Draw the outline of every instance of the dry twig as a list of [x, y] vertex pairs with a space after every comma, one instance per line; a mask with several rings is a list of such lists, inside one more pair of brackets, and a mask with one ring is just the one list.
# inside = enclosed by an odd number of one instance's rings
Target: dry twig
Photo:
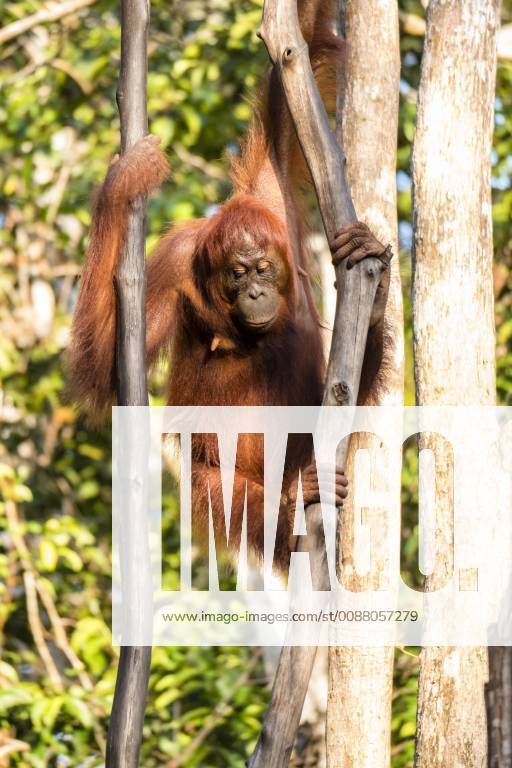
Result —
[[64, 2], [53, 2], [32, 15], [23, 18], [9, 24], [0, 30], [0, 46], [41, 24], [59, 20], [80, 10], [95, 3], [97, 0], [64, 0]]

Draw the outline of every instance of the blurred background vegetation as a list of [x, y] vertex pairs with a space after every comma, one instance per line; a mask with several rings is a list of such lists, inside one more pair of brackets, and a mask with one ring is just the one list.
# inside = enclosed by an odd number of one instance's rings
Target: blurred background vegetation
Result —
[[[63, 359], [90, 216], [90, 192], [98, 184], [118, 143], [118, 119], [115, 102], [120, 36], [116, 5], [106, 0], [68, 0], [74, 11], [56, 20], [48, 16], [24, 29], [19, 23], [48, 7], [39, 0], [0, 1], [1, 18], [0, 131], [0, 387], [0, 766], [34, 767], [102, 766], [106, 724], [114, 689], [117, 650], [110, 646], [110, 430], [91, 431], [81, 422], [66, 398]], [[162, 137], [175, 171], [163, 194], [149, 204], [149, 250], [167, 223], [207, 213], [230, 193], [225, 174], [225, 149], [234, 151], [251, 113], [247, 100], [267, 57], [255, 34], [261, 14], [260, 0], [152, 0], [149, 89], [150, 130]], [[154, 651], [142, 760], [143, 767], [241, 768], [255, 741], [269, 690], [260, 657], [247, 648], [159, 648]], [[502, 53], [498, 75], [493, 173], [498, 386], [498, 402], [512, 405], [512, 243], [510, 178], [512, 169], [512, 50]], [[399, 215], [407, 342], [410, 350], [410, 155], [421, 54], [424, 6], [415, 0], [401, 0], [402, 68], [398, 169]], [[414, 649], [397, 650], [393, 719], [393, 767], [412, 766], [417, 662]], [[405, 562], [415, 572], [417, 540], [414, 509], [417, 497], [413, 456], [404, 469]], [[407, 403], [414, 403], [410, 356], [408, 352]], [[506, 0], [503, 11], [504, 24], [512, 23], [512, 2]], [[154, 402], [159, 402], [159, 377], [153, 382]], [[368, 51], [375, 61], [379, 67], [379, 51]]]

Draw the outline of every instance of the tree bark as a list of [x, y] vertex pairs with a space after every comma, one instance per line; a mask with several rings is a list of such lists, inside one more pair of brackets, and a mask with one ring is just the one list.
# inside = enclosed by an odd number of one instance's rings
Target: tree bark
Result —
[[[128, 224], [126, 241], [116, 276], [117, 314], [116, 371], [118, 405], [148, 406], [146, 355], [146, 303], [145, 198], [141, 197], [132, 202]], [[151, 658], [151, 646], [122, 646], [107, 741], [106, 768], [134, 768], [138, 767]], [[117, 96], [121, 127], [121, 151], [125, 152], [147, 133], [147, 47], [149, 23], [149, 0], [121, 0], [121, 68]], [[137, 531], [126, 531], [122, 545], [121, 560], [128, 564], [128, 571], [123, 574], [123, 584], [129, 584], [129, 597], [133, 611], [144, 602], [143, 584], [129, 574], [130, 563], [133, 569], [140, 552]], [[136, 455], [145, 449], [134, 440], [134, 435], [128, 435], [126, 466], [136, 468], [144, 457]], [[144, 515], [143, 498], [140, 493], [127, 494], [126, 503], [138, 506], [131, 510], [130, 520], [139, 519]]]
[[[308, 48], [301, 33], [297, 10], [297, 0], [266, 0], [260, 33], [273, 64], [277, 67], [297, 134], [312, 177], [326, 234], [329, 242], [341, 227], [357, 220], [345, 176], [345, 156], [333, 133], [312, 72]], [[335, 320], [324, 393], [323, 405], [356, 405], [363, 359], [373, 302], [383, 266], [378, 259], [370, 259], [348, 271], [344, 262], [335, 269], [338, 288]], [[284, 646], [280, 659], [270, 702], [255, 750], [248, 763], [251, 768], [285, 768], [289, 762], [316, 653], [316, 647], [300, 647]], [[315, 589], [324, 590], [330, 588], [324, 543], [319, 533], [323, 530], [322, 513], [320, 505], [311, 505], [307, 511], [309, 528], [317, 542], [312, 559], [312, 578]], [[348, 445], [345, 440], [344, 447], [339, 451], [338, 460], [344, 466]]]
[[[372, 400], [376, 404], [403, 404], [404, 376], [403, 317], [397, 241], [396, 168], [400, 60], [397, 0], [345, 0], [342, 22], [346, 41], [345, 88], [340, 126], [347, 160], [347, 173], [355, 205], [361, 219], [367, 223], [381, 241], [392, 243], [394, 256], [391, 265], [391, 282], [385, 321], [389, 343], [386, 376]], [[381, 768], [390, 764], [390, 729], [394, 648], [330, 647], [329, 652], [329, 685], [327, 719], [327, 768], [350, 766]], [[353, 555], [355, 512], [351, 493], [344, 504], [342, 534], [338, 556], [339, 579], [347, 586], [357, 589]], [[375, 488], [383, 489], [390, 485], [399, 513], [400, 496], [401, 458], [399, 454], [390, 458], [391, 473], [387, 477], [372, 466], [372, 482]], [[378, 448], [370, 437], [360, 434], [352, 437], [346, 470], [352, 478], [356, 450]], [[387, 557], [388, 543], [383, 525], [381, 540], [372, 545], [372, 561], [379, 567]], [[369, 583], [368, 587], [379, 589], [378, 584]]]
[[488, 768], [512, 768], [512, 647], [491, 647], [489, 651], [489, 680], [486, 690], [486, 694], [488, 725]]
[[[489, 405], [495, 402], [495, 350], [492, 275], [492, 231], [490, 170], [497, 33], [499, 21], [499, 0], [430, 0], [418, 102], [417, 127], [413, 150], [413, 196], [414, 220], [413, 271], [413, 336], [417, 401], [419, 405]], [[484, 686], [487, 673], [487, 653], [485, 648], [425, 648], [421, 652], [415, 765], [419, 768], [445, 768], [449, 766], [481, 768], [487, 764]], [[436, 543], [442, 556], [433, 574], [426, 578], [425, 589], [432, 590], [450, 573], [453, 530], [450, 501], [441, 487], [436, 508]], [[435, 439], [424, 435], [423, 444], [436, 450], [436, 461], [446, 462], [442, 447]]]

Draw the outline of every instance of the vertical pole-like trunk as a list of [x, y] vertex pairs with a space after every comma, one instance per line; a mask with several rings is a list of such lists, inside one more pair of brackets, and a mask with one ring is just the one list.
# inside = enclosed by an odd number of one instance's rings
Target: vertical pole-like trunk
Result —
[[[145, 241], [145, 198], [141, 197], [132, 202], [125, 245], [116, 277], [116, 289], [118, 306], [116, 355], [117, 397], [119, 405], [148, 406], [145, 341], [146, 264]], [[121, 126], [121, 151], [126, 151], [147, 133], [147, 44], [149, 24], [149, 0], [121, 0], [121, 69], [117, 94]], [[125, 647], [121, 650], [107, 744], [106, 768], [138, 768], [151, 656], [151, 648], [147, 646]], [[129, 555], [132, 549], [135, 554], [138, 546], [136, 531], [127, 531], [122, 559], [129, 564], [136, 561]], [[130, 599], [134, 607], [141, 602], [141, 596], [137, 594], [137, 580], [124, 573], [124, 581], [130, 585]], [[137, 451], [136, 442], [131, 435], [126, 450]], [[128, 456], [127, 463], [136, 466], [141, 457]], [[127, 503], [141, 504], [136, 493]], [[130, 518], [134, 520], [134, 510], [130, 510]]]
[[[382, 242], [392, 242], [394, 256], [391, 266], [391, 284], [386, 313], [386, 325], [392, 345], [388, 350], [387, 373], [371, 403], [403, 404], [403, 318], [397, 242], [396, 167], [400, 60], [397, 0], [343, 0], [341, 22], [347, 44], [345, 82], [340, 125], [346, 158], [349, 184], [359, 217], [368, 224]], [[386, 768], [390, 762], [390, 726], [393, 672], [393, 648], [332, 647], [329, 652], [329, 687], [327, 721], [327, 763], [329, 767], [362, 766], [366, 768]], [[343, 511], [343, 533], [337, 560], [340, 577], [345, 586], [358, 579], [354, 571], [353, 549], [355, 524], [353, 498], [349, 495]], [[399, 511], [400, 497], [400, 455], [390, 457], [390, 474], [385, 478], [372, 466], [372, 485], [380, 490], [389, 487]], [[351, 478], [355, 452], [359, 449], [376, 447], [368, 436], [358, 435], [352, 437], [346, 471]], [[372, 544], [372, 562], [386, 560], [388, 545], [384, 525], [382, 541]], [[367, 585], [378, 590], [378, 585]]]
[[490, 647], [489, 652], [489, 680], [486, 691], [488, 726], [488, 768], [512, 768], [512, 647]]
[[[430, 0], [418, 103], [417, 127], [413, 153], [414, 231], [413, 266], [413, 334], [417, 399], [419, 405], [489, 405], [495, 402], [495, 350], [492, 276], [492, 231], [490, 171], [497, 31], [499, 22], [499, 0]], [[484, 688], [487, 672], [487, 653], [485, 648], [425, 648], [421, 652], [416, 747], [416, 768], [443, 768], [460, 765], [466, 768], [483, 768], [487, 763], [487, 748]], [[433, 590], [450, 570], [453, 531], [449, 500], [440, 492], [436, 509], [436, 547], [444, 547], [445, 564], [426, 580], [426, 589]], [[424, 441], [441, 453], [435, 457], [443, 462], [442, 447], [426, 436]]]

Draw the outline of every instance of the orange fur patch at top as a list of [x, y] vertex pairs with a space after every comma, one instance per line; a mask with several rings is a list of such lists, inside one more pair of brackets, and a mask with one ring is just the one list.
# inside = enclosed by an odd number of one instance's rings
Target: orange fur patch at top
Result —
[[287, 230], [285, 224], [270, 210], [255, 198], [249, 195], [238, 194], [232, 198], [215, 214], [206, 222], [203, 229], [198, 238], [197, 252], [202, 253], [209, 262], [209, 266], [214, 269], [224, 264], [226, 259], [226, 254], [232, 253], [236, 244], [245, 242], [248, 233], [256, 246], [268, 251], [273, 248], [281, 255], [287, 264], [291, 267], [291, 256], [289, 251]]

